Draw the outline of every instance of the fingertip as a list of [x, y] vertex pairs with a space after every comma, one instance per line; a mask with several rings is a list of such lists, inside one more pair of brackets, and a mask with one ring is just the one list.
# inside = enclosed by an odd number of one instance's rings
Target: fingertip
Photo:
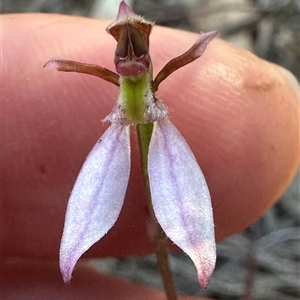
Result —
[[[105, 33], [104, 28], [109, 22], [73, 17], [46, 15], [16, 15], [3, 17], [5, 31], [2, 37], [12, 41], [3, 48], [3, 75], [5, 121], [3, 156], [3, 168], [6, 180], [3, 191], [6, 209], [5, 224], [15, 223], [14, 228], [4, 228], [5, 253], [30, 256], [56, 257], [69, 193], [86, 155], [105, 129], [100, 122], [111, 110], [117, 97], [117, 90], [108, 83], [80, 74], [50, 74], [41, 68], [47, 59], [57, 55], [71, 59], [99, 64], [112, 69], [115, 41]], [[169, 107], [171, 120], [189, 143], [204, 173], [212, 193], [218, 240], [241, 230], [253, 222], [276, 201], [296, 172], [299, 161], [299, 126], [298, 103], [283, 77], [266, 63], [248, 52], [219, 39], [214, 39], [200, 60], [175, 72], [160, 86], [159, 95]], [[117, 224], [102, 242], [89, 251], [89, 255], [125, 255], [149, 252], [152, 248], [146, 234], [145, 193], [139, 161], [134, 160], [132, 167], [131, 180], [123, 210]], [[198, 36], [191, 33], [156, 26], [150, 40], [155, 70], [159, 70], [169, 60], [187, 50]], [[133, 157], [138, 159], [138, 149], [133, 145]], [[23, 51], [21, 45], [26, 43], [28, 51]], [[49, 67], [58, 68], [51, 61]]]
[[300, 99], [300, 88], [299, 83], [297, 79], [290, 71], [285, 68], [282, 67], [278, 65], [274, 65], [284, 77], [287, 80], [294, 91], [296, 95], [297, 100], [299, 101]]

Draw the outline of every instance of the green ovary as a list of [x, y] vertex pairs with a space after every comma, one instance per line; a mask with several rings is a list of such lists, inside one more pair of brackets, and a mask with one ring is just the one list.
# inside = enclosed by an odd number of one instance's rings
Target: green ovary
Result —
[[145, 73], [135, 78], [129, 77], [122, 77], [120, 81], [120, 100], [119, 98], [120, 103], [124, 109], [124, 113], [125, 117], [128, 122], [137, 124], [139, 123], [143, 123], [147, 122], [146, 106], [147, 98], [150, 92], [150, 83], [151, 79], [149, 73]]

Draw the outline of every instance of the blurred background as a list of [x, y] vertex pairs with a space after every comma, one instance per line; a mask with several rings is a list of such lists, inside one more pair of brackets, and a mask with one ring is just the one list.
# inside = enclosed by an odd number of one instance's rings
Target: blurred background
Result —
[[[170, 261], [175, 283], [179, 293], [194, 296], [205, 296], [217, 299], [240, 300], [295, 300], [300, 298], [300, 205], [299, 196], [300, 178], [299, 173], [291, 186], [279, 200], [277, 204], [252, 226], [240, 234], [235, 235], [218, 244], [218, 258], [216, 270], [210, 281], [208, 290], [203, 291], [198, 284], [195, 269], [188, 257], [183, 254], [170, 255]], [[143, 15], [146, 19], [154, 21], [159, 25], [183, 29], [195, 32], [214, 30], [219, 30], [221, 37], [253, 52], [259, 56], [269, 61], [274, 62], [290, 70], [300, 80], [300, 0], [158, 0], [126, 0], [137, 14]], [[14, 13], [37, 12], [79, 15], [94, 18], [115, 19], [120, 0], [2, 0], [2, 13]], [[95, 260], [91, 262], [103, 271], [110, 273], [157, 288], [162, 289], [154, 255], [139, 257], [132, 257], [125, 259], [110, 258]]]

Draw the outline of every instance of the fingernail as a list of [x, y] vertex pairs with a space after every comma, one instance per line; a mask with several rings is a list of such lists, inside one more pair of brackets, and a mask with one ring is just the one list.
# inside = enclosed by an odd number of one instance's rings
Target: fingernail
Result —
[[299, 83], [296, 77], [288, 70], [282, 67], [277, 65], [278, 66], [276, 66], [281, 73], [288, 81], [294, 90], [297, 96], [299, 101], [300, 92], [300, 88]]

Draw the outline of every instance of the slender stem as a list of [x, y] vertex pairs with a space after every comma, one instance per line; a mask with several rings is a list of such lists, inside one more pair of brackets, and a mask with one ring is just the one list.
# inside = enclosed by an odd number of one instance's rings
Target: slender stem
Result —
[[137, 125], [139, 142], [141, 157], [142, 166], [144, 178], [146, 185], [148, 200], [148, 205], [150, 213], [152, 220], [151, 229], [149, 235], [155, 247], [155, 252], [159, 270], [161, 274], [163, 282], [164, 289], [168, 300], [177, 300], [177, 294], [173, 283], [172, 276], [168, 260], [168, 255], [167, 240], [165, 235], [160, 226], [157, 222], [155, 216], [152, 205], [147, 165], [148, 157], [149, 146], [153, 129], [153, 123], [147, 124], [141, 124]]
[[249, 249], [248, 254], [246, 258], [245, 266], [247, 271], [246, 275], [245, 284], [245, 289], [244, 294], [242, 298], [242, 300], [248, 300], [253, 299], [252, 293], [253, 295], [253, 290], [255, 275], [256, 260], [255, 255], [255, 247], [253, 242], [252, 242]]
[[148, 172], [148, 156], [149, 146], [153, 129], [153, 124], [151, 123], [147, 123], [149, 124], [139, 124], [137, 125], [140, 150], [142, 167], [144, 178], [146, 186], [148, 199], [148, 204], [151, 216], [151, 217], [155, 217], [152, 205], [149, 181]]

